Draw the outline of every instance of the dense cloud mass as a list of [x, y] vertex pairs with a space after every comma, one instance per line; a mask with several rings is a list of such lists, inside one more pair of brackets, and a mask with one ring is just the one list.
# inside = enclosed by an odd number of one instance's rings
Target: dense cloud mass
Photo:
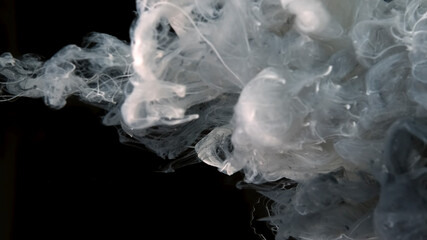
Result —
[[43, 97], [48, 105], [55, 108], [63, 108], [69, 95], [78, 95], [84, 101], [109, 110], [103, 122], [108, 125], [121, 125], [126, 140], [143, 144], [162, 157], [172, 159], [193, 147], [199, 159], [227, 174], [243, 171], [247, 183], [258, 184], [275, 181], [278, 186], [270, 189], [263, 187], [263, 194], [274, 200], [272, 215], [267, 219], [275, 229], [277, 239], [287, 239], [291, 236], [300, 239], [427, 239], [427, 172], [425, 150], [427, 138], [427, 1], [423, 0], [187, 0], [174, 1], [157, 0], [137, 0], [138, 17], [131, 30], [131, 46], [111, 36], [95, 33], [88, 37], [83, 47], [67, 46], [46, 62], [41, 61], [35, 56], [27, 55], [17, 59], [5, 52], [0, 58], [0, 74], [3, 90], [13, 97]]

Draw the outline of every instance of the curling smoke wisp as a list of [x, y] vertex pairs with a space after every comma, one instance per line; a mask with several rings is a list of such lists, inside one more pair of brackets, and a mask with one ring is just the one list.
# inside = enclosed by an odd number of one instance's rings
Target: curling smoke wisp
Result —
[[106, 109], [105, 124], [121, 126], [128, 140], [143, 144], [164, 158], [175, 159], [192, 145], [199, 159], [227, 174], [243, 171], [246, 182], [253, 184], [276, 182], [280, 187], [262, 189], [264, 195], [274, 200], [271, 216], [267, 219], [276, 230], [276, 239], [286, 239], [290, 236], [301, 239], [427, 239], [427, 163], [425, 147], [427, 142], [427, 5], [425, 0], [209, 0], [138, 0], [137, 5], [138, 16], [131, 30], [131, 45], [127, 44], [109, 35], [96, 33], [87, 38], [83, 47], [67, 46], [45, 63], [30, 54], [17, 59], [5, 52], [0, 58], [0, 74], [2, 90], [10, 95], [45, 99], [46, 104], [55, 108], [63, 108], [69, 95], [77, 95], [84, 101]]

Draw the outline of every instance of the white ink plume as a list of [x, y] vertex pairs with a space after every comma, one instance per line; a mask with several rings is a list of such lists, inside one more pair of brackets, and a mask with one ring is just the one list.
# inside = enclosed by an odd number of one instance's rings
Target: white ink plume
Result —
[[[276, 239], [421, 239], [427, 238], [427, 172], [425, 147], [427, 139], [427, 2], [423, 0], [212, 0], [138, 0], [137, 5], [138, 16], [131, 30], [131, 46], [110, 35], [95, 33], [88, 37], [83, 47], [67, 46], [46, 62], [28, 54], [16, 60], [9, 52], [0, 56], [0, 74], [3, 90], [15, 97], [44, 98], [47, 106], [62, 108], [70, 95], [77, 95], [84, 101], [108, 110], [103, 122], [108, 125], [120, 125], [129, 140], [146, 146], [163, 158], [174, 159], [192, 146], [199, 159], [227, 174], [243, 172], [247, 183], [258, 185], [264, 195], [274, 200], [272, 216], [267, 219], [276, 230]], [[264, 185], [273, 181], [277, 186], [269, 188]]]

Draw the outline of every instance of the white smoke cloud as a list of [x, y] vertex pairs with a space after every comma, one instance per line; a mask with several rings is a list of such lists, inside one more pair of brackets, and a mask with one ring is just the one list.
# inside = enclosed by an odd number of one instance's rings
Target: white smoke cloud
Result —
[[0, 57], [0, 76], [7, 81], [3, 83], [4, 90], [16, 96], [43, 97], [46, 103], [55, 108], [63, 108], [69, 95], [78, 95], [85, 101], [110, 110], [103, 122], [108, 125], [121, 125], [128, 138], [145, 145], [162, 157], [173, 159], [193, 145], [199, 159], [227, 174], [243, 171], [247, 183], [260, 184], [277, 181], [284, 185], [295, 182], [297, 187], [263, 189], [263, 194], [276, 201], [272, 208], [274, 215], [268, 219], [276, 229], [276, 239], [286, 239], [290, 236], [301, 239], [420, 239], [426, 238], [427, 205], [425, 145], [427, 141], [426, 101], [424, 96], [427, 92], [427, 2], [422, 0], [235, 0], [231, 1], [211, 0], [138, 0], [137, 5], [138, 17], [131, 30], [131, 46], [105, 34], [94, 34], [88, 38], [85, 47], [67, 46], [45, 63], [28, 55], [19, 60], [6, 53]]

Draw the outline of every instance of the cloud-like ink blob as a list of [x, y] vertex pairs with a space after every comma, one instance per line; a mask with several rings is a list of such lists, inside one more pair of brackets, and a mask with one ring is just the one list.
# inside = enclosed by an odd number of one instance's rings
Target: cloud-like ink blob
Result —
[[266, 219], [275, 227], [277, 240], [291, 237], [300, 239], [427, 239], [426, 145], [427, 134], [427, 2], [423, 0], [245, 0], [183, 0], [177, 1], [155, 0], [138, 0], [137, 5], [138, 16], [132, 28], [130, 45], [106, 34], [91, 34], [83, 47], [67, 46], [46, 62], [28, 55], [16, 60], [9, 52], [0, 57], [0, 73], [3, 89], [14, 96], [43, 97], [48, 106], [63, 108], [69, 95], [79, 95], [82, 100], [109, 110], [103, 122], [108, 125], [120, 125], [128, 140], [145, 145], [162, 157], [172, 159], [193, 147], [199, 159], [227, 174], [243, 172], [247, 183], [255, 184], [274, 183], [280, 187], [261, 188], [264, 195], [274, 200], [272, 216]]

